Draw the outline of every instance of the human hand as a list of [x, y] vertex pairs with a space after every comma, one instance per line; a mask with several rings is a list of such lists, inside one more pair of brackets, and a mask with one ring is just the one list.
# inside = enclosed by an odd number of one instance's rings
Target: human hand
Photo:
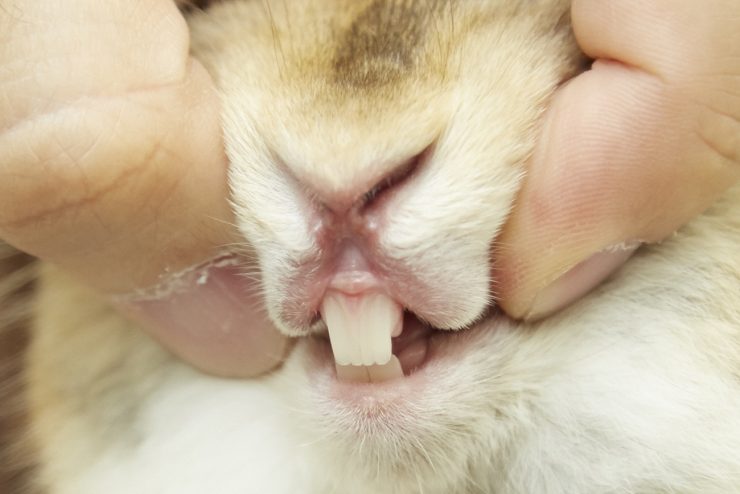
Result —
[[577, 77], [559, 90], [550, 108], [522, 190], [511, 217], [499, 239], [495, 255], [497, 292], [501, 307], [512, 317], [537, 319], [558, 310], [586, 293], [622, 264], [640, 243], [660, 241], [710, 205], [740, 177], [740, 3], [736, 0], [683, 1], [667, 0], [642, 1], [572, 0], [572, 21], [578, 41], [585, 53], [596, 60], [591, 70]]
[[268, 321], [257, 290], [228, 259], [220, 258], [205, 268], [174, 274], [219, 256], [222, 246], [240, 241], [232, 233], [226, 174], [227, 165], [220, 133], [218, 98], [206, 71], [188, 56], [189, 42], [187, 27], [173, 0], [77, 0], [73, 2], [10, 0], [0, 5], [0, 238], [21, 249], [60, 266], [104, 294], [114, 296], [123, 309], [146, 323], [154, 336], [177, 355], [205, 371], [228, 376], [254, 376], [277, 365], [285, 353], [286, 341]]

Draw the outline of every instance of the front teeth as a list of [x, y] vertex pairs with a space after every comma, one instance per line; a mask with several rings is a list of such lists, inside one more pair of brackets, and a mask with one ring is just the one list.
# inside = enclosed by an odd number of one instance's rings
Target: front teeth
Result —
[[335, 360], [337, 365], [369, 366], [386, 364], [391, 360], [392, 352], [391, 336], [399, 334], [401, 328], [403, 312], [402, 307], [383, 293], [372, 293], [356, 295], [347, 295], [333, 291], [326, 294], [321, 307], [321, 312], [328, 329]]
[[374, 382], [378, 383], [398, 378], [403, 376], [403, 371], [400, 362], [396, 356], [392, 356], [390, 361], [382, 365], [358, 366], [348, 365], [350, 366], [336, 365], [337, 376], [340, 380], [356, 382]]

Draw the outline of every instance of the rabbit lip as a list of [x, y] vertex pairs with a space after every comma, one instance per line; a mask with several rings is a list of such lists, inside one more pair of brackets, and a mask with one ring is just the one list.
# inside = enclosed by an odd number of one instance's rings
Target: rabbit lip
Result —
[[325, 310], [324, 304], [327, 294], [335, 292], [360, 301], [362, 294], [384, 294], [401, 308], [395, 311], [398, 315], [403, 309], [412, 312], [435, 328], [456, 330], [471, 325], [480, 316], [470, 309], [470, 305], [476, 305], [481, 298], [473, 286], [469, 291], [474, 302], [470, 304], [460, 303], [462, 296], [458, 291], [452, 291], [443, 274], [437, 277], [403, 256], [391, 255], [378, 243], [365, 241], [361, 238], [341, 238], [331, 245], [327, 245], [285, 267], [286, 274], [277, 278], [272, 284], [278, 289], [270, 291], [274, 296], [268, 301], [273, 318], [282, 331], [291, 336], [305, 336], [325, 329], [321, 319]]

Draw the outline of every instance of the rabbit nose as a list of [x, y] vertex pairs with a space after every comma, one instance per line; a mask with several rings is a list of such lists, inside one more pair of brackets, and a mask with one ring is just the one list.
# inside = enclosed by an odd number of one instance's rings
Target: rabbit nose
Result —
[[337, 217], [362, 216], [374, 208], [383, 199], [397, 191], [414, 174], [421, 161], [423, 152], [404, 160], [398, 160], [389, 164], [358, 169], [356, 173], [339, 183], [320, 182], [309, 179], [305, 181], [323, 208], [331, 214]]

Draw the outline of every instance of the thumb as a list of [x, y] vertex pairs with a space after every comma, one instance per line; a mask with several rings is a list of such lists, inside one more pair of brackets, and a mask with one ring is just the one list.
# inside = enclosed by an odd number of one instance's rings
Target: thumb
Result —
[[512, 216], [502, 234], [496, 257], [500, 305], [513, 317], [539, 318], [576, 300], [622, 263], [639, 242], [659, 241], [706, 208], [738, 179], [740, 102], [737, 80], [740, 70], [738, 17], [740, 4], [732, 0], [712, 0], [708, 2], [573, 0], [571, 14], [577, 40], [585, 53], [599, 62], [559, 91], [548, 114], [527, 177]]
[[73, 4], [40, 0], [33, 2], [11, 2], [10, 8], [0, 10], [0, 65], [11, 68], [0, 107], [0, 238], [27, 252], [58, 265], [105, 294], [114, 295], [121, 306], [149, 325], [155, 337], [178, 355], [206, 371], [231, 375], [252, 375], [278, 363], [285, 345], [260, 308], [261, 299], [237, 265], [220, 260], [194, 270], [187, 268], [218, 256], [223, 246], [240, 240], [229, 227], [233, 221], [228, 203], [227, 164], [221, 140], [218, 97], [208, 73], [188, 56], [189, 42], [186, 24], [172, 0], [149, 0], [143, 8], [131, 8], [130, 1], [81, 0]]
[[615, 62], [597, 62], [591, 71], [584, 73], [560, 90], [549, 111], [526, 180], [511, 217], [500, 237], [496, 261], [496, 273], [500, 306], [513, 317], [539, 318], [572, 302], [591, 289], [625, 261], [640, 243], [659, 241], [706, 208], [737, 179], [738, 167], [723, 155], [710, 151], [693, 127], [701, 112], [685, 102], [677, 91], [652, 75]]

